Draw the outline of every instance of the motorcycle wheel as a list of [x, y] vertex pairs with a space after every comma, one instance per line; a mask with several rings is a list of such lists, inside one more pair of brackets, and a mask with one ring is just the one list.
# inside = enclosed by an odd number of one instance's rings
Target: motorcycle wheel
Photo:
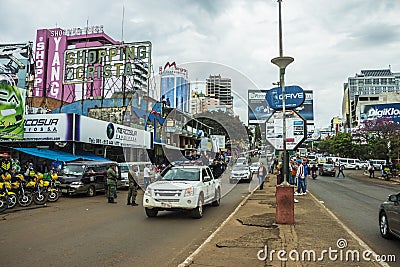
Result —
[[8, 205], [8, 197], [5, 195], [1, 196], [0, 197], [0, 212], [2, 212], [7, 209]]
[[58, 190], [54, 189], [52, 190], [50, 190], [48, 194], [48, 201], [51, 202], [56, 202], [59, 198], [59, 194]]
[[46, 192], [42, 192], [40, 195], [37, 191], [33, 193], [33, 200], [35, 204], [39, 205], [43, 205], [47, 202], [48, 198], [48, 196]]
[[10, 209], [16, 206], [17, 202], [17, 196], [14, 194], [9, 194], [8, 197], [8, 208], [10, 208]]
[[28, 192], [25, 192], [25, 193], [18, 196], [18, 200], [17, 200], [19, 205], [22, 207], [26, 207], [31, 205], [33, 201], [32, 195]]

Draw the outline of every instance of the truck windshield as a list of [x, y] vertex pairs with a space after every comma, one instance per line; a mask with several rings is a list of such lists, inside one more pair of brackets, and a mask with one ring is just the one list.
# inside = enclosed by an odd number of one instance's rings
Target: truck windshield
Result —
[[162, 180], [173, 181], [181, 180], [184, 181], [198, 181], [200, 180], [200, 176], [199, 169], [194, 169], [172, 168], [166, 173], [162, 179]]

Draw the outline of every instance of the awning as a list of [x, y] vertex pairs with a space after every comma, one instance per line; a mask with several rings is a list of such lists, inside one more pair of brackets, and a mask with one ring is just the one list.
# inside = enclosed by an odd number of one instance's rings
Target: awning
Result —
[[15, 150], [28, 154], [38, 157], [43, 158], [54, 160], [58, 159], [60, 161], [66, 162], [78, 160], [83, 160], [104, 161], [109, 161], [109, 159], [106, 159], [102, 157], [89, 153], [85, 152], [75, 155], [66, 152], [40, 148], [14, 148]]

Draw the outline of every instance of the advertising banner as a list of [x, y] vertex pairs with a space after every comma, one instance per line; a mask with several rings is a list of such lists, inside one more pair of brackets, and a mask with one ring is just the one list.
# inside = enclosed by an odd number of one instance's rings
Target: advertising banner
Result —
[[[23, 140], [19, 140], [17, 141], [29, 142], [52, 141], [58, 141], [62, 142], [67, 141], [73, 141], [73, 114], [67, 114], [64, 113], [60, 114], [26, 114], [24, 117], [23, 129], [24, 133]], [[4, 139], [3, 141], [9, 141], [11, 140]]]
[[150, 132], [122, 125], [77, 115], [75, 118], [75, 135], [76, 141], [81, 142], [100, 145], [105, 145], [126, 147], [139, 148], [150, 148]]
[[273, 111], [268, 105], [265, 98], [266, 96], [266, 90], [248, 90], [248, 119], [249, 123], [259, 123], [263, 122], [267, 119], [272, 115]]
[[18, 87], [19, 88], [26, 88], [26, 79], [29, 68], [31, 57], [32, 47], [32, 43], [28, 42], [27, 43], [15, 44], [0, 44], [0, 83], [3, 83]]
[[[296, 108], [300, 106], [304, 103], [305, 97], [304, 92], [302, 88], [298, 86], [289, 86], [285, 87], [285, 108], [288, 109], [292, 109]], [[267, 91], [266, 98], [266, 100], [268, 104], [272, 109], [277, 110], [283, 109], [283, 102], [282, 89], [281, 87], [277, 87], [271, 89]]]
[[387, 118], [391, 120], [396, 123], [400, 124], [400, 103], [392, 103], [390, 104], [384, 104], [366, 105], [362, 105], [360, 109], [360, 120], [361, 122], [365, 120], [373, 120], [379, 118]]
[[26, 90], [9, 85], [0, 83], [0, 139], [23, 139], [24, 135], [24, 114], [25, 106]]
[[297, 109], [296, 109], [301, 116], [306, 120], [307, 120], [307, 123], [314, 121], [313, 102], [313, 91], [311, 90], [304, 90], [305, 95], [305, 99], [303, 105]]

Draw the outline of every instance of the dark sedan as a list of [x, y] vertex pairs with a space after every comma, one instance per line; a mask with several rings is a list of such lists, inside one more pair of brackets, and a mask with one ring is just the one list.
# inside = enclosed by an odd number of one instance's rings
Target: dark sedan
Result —
[[336, 170], [334, 164], [323, 164], [319, 166], [319, 175], [321, 176], [326, 175], [331, 176], [335, 176]]
[[395, 237], [400, 238], [400, 193], [396, 194], [389, 195], [389, 199], [380, 205], [379, 216], [379, 224], [381, 236], [388, 239]]

